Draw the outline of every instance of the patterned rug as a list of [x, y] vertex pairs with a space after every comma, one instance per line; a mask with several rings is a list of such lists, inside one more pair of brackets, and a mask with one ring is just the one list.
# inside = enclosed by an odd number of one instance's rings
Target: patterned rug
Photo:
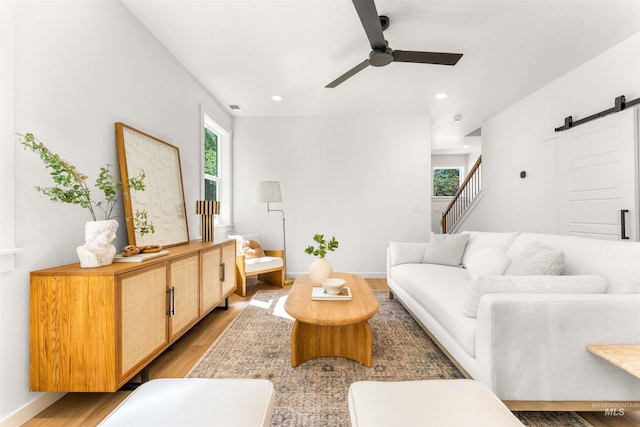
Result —
[[[369, 368], [353, 360], [337, 357], [324, 357], [307, 361], [294, 368], [290, 365], [290, 337], [293, 321], [284, 310], [287, 291], [259, 291], [251, 302], [232, 322], [201, 358], [187, 376], [201, 378], [262, 378], [270, 380], [274, 385], [277, 398], [271, 426], [323, 426], [350, 426], [347, 398], [348, 386], [355, 381], [368, 380], [393, 381], [427, 379], [445, 379], [464, 378], [457, 369], [396, 300], [389, 299], [387, 290], [373, 290], [380, 305], [379, 313], [370, 320], [373, 333], [373, 366]], [[516, 416], [527, 426], [590, 426], [573, 412], [515, 412]]]

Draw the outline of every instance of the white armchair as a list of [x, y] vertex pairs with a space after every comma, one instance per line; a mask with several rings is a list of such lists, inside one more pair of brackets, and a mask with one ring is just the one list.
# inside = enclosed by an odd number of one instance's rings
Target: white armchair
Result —
[[247, 293], [247, 277], [256, 276], [260, 280], [273, 286], [284, 287], [285, 276], [284, 267], [284, 250], [264, 250], [260, 241], [259, 235], [255, 234], [247, 235], [232, 235], [227, 237], [231, 238], [235, 238], [237, 242], [236, 269], [236, 275], [237, 287], [235, 292], [240, 296], [245, 297]]

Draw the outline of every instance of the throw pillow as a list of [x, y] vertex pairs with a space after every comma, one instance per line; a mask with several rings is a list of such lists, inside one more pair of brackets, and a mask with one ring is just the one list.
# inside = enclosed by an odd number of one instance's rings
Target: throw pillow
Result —
[[423, 258], [423, 263], [437, 264], [460, 267], [465, 248], [469, 238], [469, 234], [438, 234], [432, 233], [431, 239], [426, 248]]
[[256, 258], [265, 256], [264, 251], [260, 243], [254, 240], [244, 240], [242, 246], [242, 254], [247, 258]]
[[604, 293], [607, 288], [607, 281], [603, 277], [595, 275], [555, 276], [546, 276], [538, 275], [536, 276], [493, 276], [475, 277], [471, 280], [470, 289], [470, 294], [465, 307], [465, 315], [469, 317], [477, 317], [478, 306], [482, 296], [488, 294], [583, 294]]
[[487, 248], [494, 248], [506, 253], [508, 249], [519, 235], [519, 232], [490, 232], [464, 231], [460, 234], [469, 234], [469, 241], [464, 252], [462, 263], [465, 268], [468, 268], [467, 264], [471, 257], [478, 251]]
[[505, 271], [505, 275], [557, 275], [561, 274], [564, 264], [564, 253], [559, 251], [544, 248], [537, 242], [531, 242], [515, 257], [512, 260], [509, 266]]
[[504, 251], [494, 248], [488, 247], [477, 251], [468, 259], [465, 266], [471, 276], [478, 275], [503, 275], [511, 261]]
[[243, 246], [243, 242], [247, 240], [253, 240], [259, 243], [260, 243], [260, 239], [259, 234], [246, 234], [242, 235], [238, 234], [239, 235], [227, 235], [227, 238], [236, 240], [236, 249], [237, 255], [244, 255], [242, 251]]

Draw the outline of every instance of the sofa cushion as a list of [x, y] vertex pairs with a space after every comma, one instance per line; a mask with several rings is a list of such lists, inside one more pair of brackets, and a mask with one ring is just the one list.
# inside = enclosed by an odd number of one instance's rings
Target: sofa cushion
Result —
[[461, 267], [462, 258], [469, 238], [469, 234], [438, 234], [432, 233], [431, 239], [425, 250], [423, 261], [425, 263]]
[[607, 289], [607, 293], [616, 294], [640, 294], [640, 282], [627, 280], [623, 280], [616, 283], [610, 283]]
[[252, 258], [245, 258], [245, 270], [247, 274], [265, 270], [279, 268], [283, 266], [283, 258], [278, 257], [262, 256], [264, 257]]
[[492, 247], [488, 247], [477, 251], [470, 256], [465, 267], [471, 276], [478, 275], [503, 275], [511, 261], [504, 251]]
[[522, 232], [516, 239], [506, 254], [513, 258], [512, 254], [516, 254], [532, 241], [537, 241], [546, 248], [560, 250], [564, 253], [564, 264], [562, 274], [566, 275], [587, 274], [593, 274], [601, 276], [607, 279], [611, 290], [625, 288], [629, 289], [632, 284], [640, 282], [640, 242], [627, 242], [605, 240], [567, 235], [538, 234]]
[[509, 248], [520, 233], [518, 232], [486, 232], [464, 231], [460, 234], [469, 234], [469, 239], [462, 261], [463, 266], [468, 269], [467, 263], [472, 256], [478, 251], [488, 248], [492, 248], [506, 253]]
[[560, 251], [544, 248], [539, 243], [534, 241], [525, 246], [512, 260], [505, 272], [506, 275], [559, 275], [562, 271], [564, 263], [564, 253]]
[[600, 276], [593, 275], [559, 276], [555, 275], [549, 276], [536, 275], [532, 276], [478, 276], [471, 279], [470, 290], [464, 312], [467, 317], [476, 317], [479, 303], [482, 296], [486, 294], [531, 293], [576, 294], [605, 293], [607, 288], [607, 280]]
[[433, 264], [403, 264], [390, 269], [391, 277], [397, 285], [403, 288], [419, 304], [425, 308], [471, 357], [475, 357], [475, 341], [476, 319], [469, 318], [464, 315], [464, 306], [468, 292], [469, 280], [468, 274], [465, 269]]

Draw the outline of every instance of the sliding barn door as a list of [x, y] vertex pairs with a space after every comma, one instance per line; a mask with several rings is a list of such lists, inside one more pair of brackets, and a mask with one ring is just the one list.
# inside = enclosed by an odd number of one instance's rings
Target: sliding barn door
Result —
[[618, 240], [624, 237], [637, 241], [639, 228], [638, 215], [638, 193], [640, 185], [638, 178], [638, 111], [635, 107], [597, 119], [561, 133], [559, 137], [559, 181], [560, 231], [569, 234], [601, 239]]

